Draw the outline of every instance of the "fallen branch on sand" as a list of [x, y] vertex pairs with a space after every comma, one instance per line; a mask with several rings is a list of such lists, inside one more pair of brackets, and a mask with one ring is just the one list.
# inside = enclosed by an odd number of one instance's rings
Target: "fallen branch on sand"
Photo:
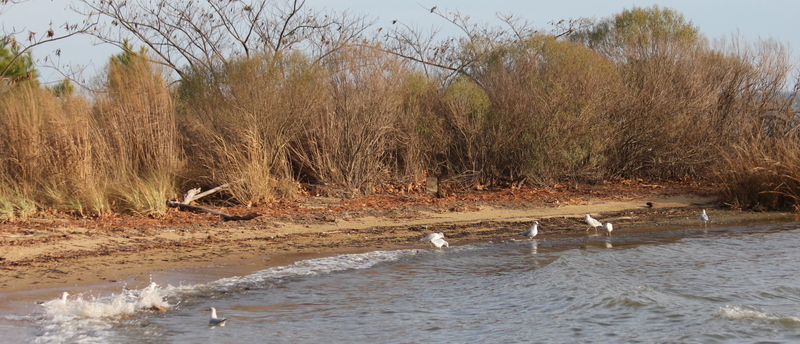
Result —
[[208, 213], [220, 216], [224, 221], [237, 221], [250, 220], [256, 218], [262, 214], [256, 213], [251, 213], [243, 216], [237, 215], [230, 215], [216, 210], [194, 205], [185, 204], [172, 200], [168, 200], [166, 204], [170, 207], [176, 207], [183, 210], [200, 213]]
[[262, 214], [252, 213], [243, 216], [237, 215], [230, 215], [217, 210], [189, 204], [191, 202], [210, 194], [228, 187], [231, 183], [227, 183], [214, 188], [213, 188], [201, 193], [199, 188], [195, 188], [187, 191], [182, 202], [180, 202], [173, 200], [167, 200], [167, 206], [197, 213], [208, 213], [220, 216], [225, 221], [241, 221], [254, 219]]

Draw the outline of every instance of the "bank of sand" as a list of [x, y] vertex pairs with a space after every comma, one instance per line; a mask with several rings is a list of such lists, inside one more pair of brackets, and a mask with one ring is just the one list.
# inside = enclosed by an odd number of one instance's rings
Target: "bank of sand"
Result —
[[[236, 215], [257, 211], [263, 215], [252, 221], [224, 222], [214, 215], [171, 211], [162, 217], [132, 216], [113, 216], [91, 219], [80, 219], [52, 216], [4, 224], [0, 228], [0, 291], [9, 292], [37, 289], [52, 289], [60, 291], [84, 290], [88, 286], [143, 288], [155, 273], [175, 283], [198, 283], [227, 276], [248, 274], [253, 271], [311, 257], [384, 249], [425, 248], [428, 244], [417, 240], [429, 232], [444, 232], [451, 246], [481, 241], [522, 240], [519, 234], [536, 219], [540, 224], [539, 239], [563, 236], [604, 235], [587, 230], [583, 215], [589, 213], [601, 220], [614, 222], [614, 235], [705, 226], [699, 219], [700, 208], [707, 208], [712, 220], [708, 227], [719, 227], [748, 221], [752, 223], [792, 221], [793, 213], [757, 213], [719, 208], [713, 187], [702, 187], [690, 184], [642, 185], [615, 184], [575, 188], [505, 190], [455, 194], [441, 199], [429, 194], [387, 194], [348, 200], [318, 197], [310, 197], [262, 208], [221, 209]], [[181, 274], [179, 268], [191, 268], [191, 273]]]

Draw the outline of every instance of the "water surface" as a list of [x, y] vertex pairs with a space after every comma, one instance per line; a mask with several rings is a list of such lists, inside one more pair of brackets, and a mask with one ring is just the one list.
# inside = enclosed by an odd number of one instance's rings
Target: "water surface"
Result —
[[[379, 251], [302, 260], [294, 264], [262, 270], [246, 276], [218, 279], [212, 282], [180, 286], [153, 285], [141, 290], [127, 290], [106, 296], [72, 295], [60, 300], [58, 295], [27, 312], [2, 314], [0, 329], [8, 339], [46, 343], [74, 342], [91, 343], [262, 343], [466, 343], [470, 342], [517, 343], [656, 343], [660, 342], [707, 343], [799, 342], [800, 332], [800, 223], [754, 226], [598, 236], [480, 243], [447, 248]], [[212, 306], [229, 321], [225, 327], [209, 327], [207, 309]], [[142, 310], [153, 306], [167, 308], [166, 312]]]

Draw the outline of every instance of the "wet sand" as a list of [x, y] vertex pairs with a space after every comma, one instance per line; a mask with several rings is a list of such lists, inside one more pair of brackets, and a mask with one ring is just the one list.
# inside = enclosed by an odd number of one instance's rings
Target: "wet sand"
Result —
[[[247, 274], [271, 266], [285, 265], [306, 258], [384, 249], [423, 248], [430, 246], [417, 240], [430, 232], [444, 232], [451, 246], [477, 242], [511, 240], [528, 240], [518, 235], [536, 219], [540, 223], [538, 239], [572, 236], [606, 235], [601, 231], [588, 230], [582, 216], [589, 213], [602, 221], [614, 222], [614, 236], [645, 232], [702, 227], [699, 215], [701, 208], [707, 208], [712, 220], [707, 227], [721, 227], [734, 224], [784, 222], [798, 221], [793, 213], [763, 212], [759, 213], [717, 208], [717, 199], [708, 189], [664, 188], [621, 190], [616, 186], [604, 191], [582, 192], [519, 191], [510, 198], [507, 191], [490, 197], [461, 196], [443, 200], [427, 195], [399, 195], [351, 200], [312, 198], [283, 207], [291, 211], [260, 209], [264, 216], [252, 221], [224, 222], [211, 214], [173, 213], [162, 218], [136, 217], [118, 217], [76, 220], [59, 218], [32, 219], [3, 227], [0, 251], [0, 291], [15, 292], [37, 289], [65, 291], [84, 290], [89, 287], [116, 288], [142, 288], [155, 279], [176, 285], [206, 282], [224, 277]], [[653, 202], [651, 209], [645, 202]], [[240, 209], [241, 213], [254, 209]]]

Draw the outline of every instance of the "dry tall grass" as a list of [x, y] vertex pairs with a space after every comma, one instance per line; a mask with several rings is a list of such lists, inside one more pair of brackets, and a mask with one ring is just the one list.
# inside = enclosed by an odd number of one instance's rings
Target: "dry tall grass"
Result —
[[241, 60], [218, 71], [210, 71], [205, 75], [195, 75], [191, 80], [184, 80], [181, 92], [181, 122], [185, 136], [184, 146], [188, 156], [191, 174], [187, 176], [188, 183], [197, 183], [208, 187], [234, 182], [228, 191], [235, 203], [256, 204], [270, 200], [276, 196], [287, 196], [293, 192], [293, 167], [289, 158], [290, 144], [330, 106], [323, 70], [298, 53], [287, 56], [264, 56]]
[[728, 65], [739, 66], [727, 74], [728, 87], [720, 98], [723, 128], [728, 135], [727, 144], [718, 146], [722, 160], [714, 169], [724, 188], [725, 202], [740, 207], [753, 207], [757, 209], [780, 209], [793, 208], [800, 211], [800, 131], [800, 109], [797, 102], [800, 94], [800, 75], [794, 81], [794, 88], [787, 92], [786, 85], [791, 78], [792, 64], [784, 47], [774, 42], [766, 41], [754, 46], [733, 45], [728, 47], [739, 60]]
[[58, 97], [51, 91], [36, 86], [20, 85], [7, 90], [0, 99], [0, 123], [3, 133], [0, 137], [0, 148], [4, 153], [0, 166], [0, 206], [3, 218], [9, 219], [30, 214], [39, 209], [54, 209], [82, 214], [101, 214], [109, 211], [164, 212], [166, 198], [173, 196], [175, 176], [180, 170], [180, 152], [178, 148], [171, 96], [162, 77], [152, 71], [149, 63], [142, 59], [134, 59], [125, 64], [118, 61], [110, 64], [104, 93], [97, 95], [93, 104], [83, 97], [62, 95]]
[[20, 216], [24, 217], [43, 207], [63, 209], [80, 213], [87, 212], [99, 212], [109, 209], [99, 185], [92, 156], [92, 120], [89, 114], [89, 105], [85, 100], [78, 98], [57, 99], [48, 91], [35, 86], [22, 85], [9, 90], [0, 97], [0, 149], [3, 153], [3, 158], [0, 162], [0, 203], [3, 210], [0, 217], [10, 219]]
[[183, 165], [172, 97], [162, 74], [143, 56], [136, 53], [127, 52], [110, 60], [103, 90], [96, 97], [92, 115], [96, 124], [98, 137], [93, 141], [94, 155], [106, 181], [106, 191], [114, 209], [142, 213], [160, 213], [166, 210], [165, 200], [176, 197], [175, 191], [176, 177], [182, 170]]
[[770, 139], [750, 143], [746, 146], [735, 146], [731, 150], [723, 152], [724, 167], [716, 172], [722, 181], [724, 201], [732, 206], [764, 210], [789, 209], [800, 211], [800, 142], [797, 137], [787, 137], [776, 140]]

